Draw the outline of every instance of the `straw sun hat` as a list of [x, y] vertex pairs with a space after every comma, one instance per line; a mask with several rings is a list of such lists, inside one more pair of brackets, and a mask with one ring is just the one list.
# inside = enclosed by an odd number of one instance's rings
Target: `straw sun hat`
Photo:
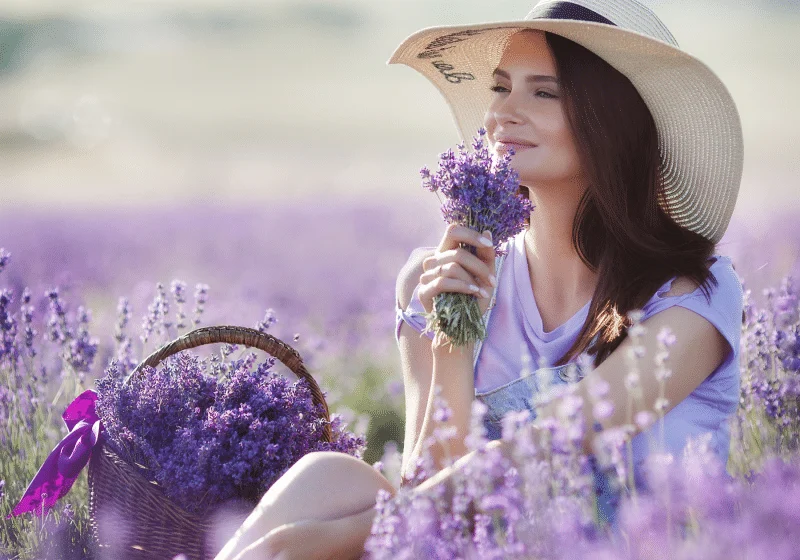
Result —
[[402, 42], [389, 59], [388, 64], [404, 64], [420, 72], [440, 90], [452, 111], [462, 140], [467, 146], [476, 135], [492, 99], [493, 73], [512, 34], [523, 29], [543, 30], [568, 38], [597, 54], [629, 79], [648, 107], [657, 125], [666, 197], [670, 202], [675, 222], [717, 243], [723, 236], [733, 212], [741, 180], [743, 160], [743, 142], [740, 118], [730, 94], [720, 79], [701, 61], [682, 50], [667, 28], [650, 9], [634, 0], [575, 0], [571, 2], [540, 0], [523, 20], [425, 28], [411, 35]]

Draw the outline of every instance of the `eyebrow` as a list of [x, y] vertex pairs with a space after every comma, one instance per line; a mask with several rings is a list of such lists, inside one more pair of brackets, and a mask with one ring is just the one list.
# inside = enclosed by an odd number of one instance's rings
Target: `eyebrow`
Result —
[[[548, 75], [530, 75], [525, 78], [526, 83], [539, 82], [551, 82], [559, 85], [559, 81], [556, 77]], [[506, 79], [510, 79], [510, 74], [498, 68], [493, 71], [493, 76], [500, 76]]]

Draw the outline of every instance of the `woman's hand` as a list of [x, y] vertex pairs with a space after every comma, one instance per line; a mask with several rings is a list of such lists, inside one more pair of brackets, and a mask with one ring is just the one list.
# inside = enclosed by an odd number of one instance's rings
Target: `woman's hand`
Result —
[[[434, 297], [441, 293], [452, 292], [460, 292], [476, 296], [482, 315], [488, 309], [493, 289], [496, 284], [495, 273], [495, 252], [490, 232], [480, 233], [465, 226], [450, 224], [434, 254], [423, 261], [423, 273], [420, 278], [419, 298], [426, 312], [432, 312]], [[460, 242], [475, 246], [477, 250], [474, 256], [468, 249], [460, 247]]]

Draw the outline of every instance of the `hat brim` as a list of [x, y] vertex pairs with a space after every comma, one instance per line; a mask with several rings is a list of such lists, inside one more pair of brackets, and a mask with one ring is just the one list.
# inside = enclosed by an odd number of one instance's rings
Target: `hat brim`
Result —
[[613, 25], [574, 20], [552, 19], [535, 19], [468, 25], [438, 26], [423, 29], [409, 36], [395, 50], [386, 64], [404, 64], [421, 73], [437, 87], [450, 107], [462, 141], [468, 146], [482, 124], [492, 98], [493, 73], [512, 34], [525, 29], [548, 31], [574, 41], [598, 55], [630, 80], [650, 110], [658, 129], [665, 193], [670, 205], [668, 211], [678, 223], [716, 242], [721, 238], [730, 220], [740, 186], [743, 164], [743, 138], [740, 117], [730, 93], [716, 74], [701, 61], [677, 47], [655, 38]]

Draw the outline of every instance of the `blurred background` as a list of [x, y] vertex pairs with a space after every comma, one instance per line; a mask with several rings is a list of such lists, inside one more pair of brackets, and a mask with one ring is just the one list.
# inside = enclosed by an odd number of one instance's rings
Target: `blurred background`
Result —
[[[444, 99], [423, 77], [407, 67], [385, 65], [394, 48], [410, 33], [427, 26], [522, 18], [535, 2], [528, 0], [460, 1], [426, 0], [4, 0], [0, 5], [0, 201], [4, 207], [143, 205], [197, 201], [245, 203], [327, 196], [423, 199], [433, 208], [436, 202], [419, 187], [419, 167], [434, 164], [439, 153], [457, 143], [457, 133]], [[799, 112], [795, 105], [800, 78], [800, 39], [800, 2], [793, 0], [701, 1], [645, 0], [671, 29], [683, 48], [706, 62], [728, 86], [740, 110], [745, 134], [744, 178], [735, 216], [758, 223], [772, 212], [800, 202]]]
[[[385, 65], [396, 46], [411, 33], [428, 26], [522, 19], [534, 0], [102, 0], [1, 0], [0, 5], [0, 244], [15, 256], [3, 279], [18, 295], [30, 285], [42, 319], [47, 311], [44, 291], [58, 284], [73, 307], [84, 301], [94, 313], [92, 333], [103, 344], [92, 374], [99, 375], [114, 351], [112, 335], [120, 296], [130, 296], [133, 338], [159, 281], [168, 287], [172, 279], [211, 284], [211, 300], [202, 324], [254, 325], [273, 307], [281, 321], [270, 332], [296, 346], [317, 375], [333, 409], [368, 432], [368, 461], [381, 457], [385, 442], [403, 443], [403, 386], [394, 334], [395, 277], [414, 246], [436, 245], [443, 229], [438, 198], [420, 187], [419, 168], [435, 167], [439, 154], [456, 145], [459, 137], [445, 101], [426, 79], [407, 67]], [[800, 112], [795, 105], [800, 81], [800, 0], [645, 0], [668, 26], [684, 49], [707, 63], [727, 85], [739, 109], [745, 136], [744, 176], [735, 212], [718, 252], [733, 256], [737, 271], [758, 299], [786, 273], [800, 274], [798, 211], [800, 200]], [[152, 342], [135, 348], [137, 360], [152, 351]]]

